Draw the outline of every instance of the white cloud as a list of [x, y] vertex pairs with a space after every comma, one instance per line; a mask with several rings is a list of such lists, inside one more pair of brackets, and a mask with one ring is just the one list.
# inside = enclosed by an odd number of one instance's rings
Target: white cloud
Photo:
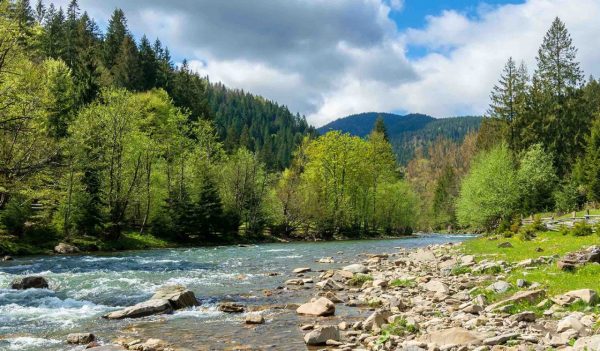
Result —
[[[600, 53], [595, 44], [600, 33], [600, 0], [528, 0], [524, 3], [495, 6], [480, 3], [474, 15], [450, 10], [428, 16], [424, 28], [400, 30], [390, 18], [391, 12], [403, 10], [404, 0], [291, 0], [281, 1], [259, 0], [250, 1], [172, 0], [168, 2], [153, 0], [104, 1], [80, 0], [80, 4], [102, 23], [107, 21], [108, 14], [116, 6], [123, 7], [133, 31], [138, 35], [145, 32], [151, 38], [160, 37], [176, 57], [187, 57], [198, 72], [234, 88], [241, 88], [287, 105], [291, 110], [306, 114], [310, 122], [319, 125], [348, 114], [369, 111], [404, 111], [426, 113], [439, 117], [467, 114], [482, 114], [486, 110], [490, 88], [494, 84], [503, 65], [509, 56], [525, 61], [532, 70], [535, 65], [535, 55], [544, 35], [555, 16], [560, 16], [567, 26], [579, 51], [578, 58], [587, 74], [600, 75]], [[406, 52], [415, 49], [426, 54], [416, 58], [407, 58]], [[58, 4], [66, 5], [67, 0], [58, 0]]]

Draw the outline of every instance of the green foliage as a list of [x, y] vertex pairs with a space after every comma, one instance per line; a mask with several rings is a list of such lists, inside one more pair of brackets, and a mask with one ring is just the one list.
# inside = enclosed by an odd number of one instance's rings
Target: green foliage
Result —
[[416, 285], [416, 283], [414, 280], [408, 279], [395, 279], [390, 282], [390, 286], [395, 287], [412, 287]]
[[521, 158], [517, 176], [518, 185], [521, 196], [521, 208], [526, 213], [533, 213], [542, 211], [553, 208], [552, 194], [557, 183], [558, 179], [553, 164], [553, 155], [545, 151], [541, 144], [536, 144], [527, 149], [527, 150]]
[[384, 327], [378, 340], [378, 343], [384, 343], [389, 340], [391, 335], [402, 336], [410, 334], [414, 334], [418, 332], [418, 327], [413, 324], [410, 324], [406, 319], [401, 317], [396, 317], [393, 322]]
[[573, 227], [571, 231], [572, 235], [580, 237], [581, 236], [588, 236], [593, 234], [593, 229], [591, 226], [584, 222], [576, 222]]
[[31, 206], [31, 200], [22, 195], [18, 194], [14, 194], [8, 202], [6, 206], [0, 214], [0, 225], [10, 233], [19, 236], [23, 236], [26, 229], [26, 223], [32, 215]]
[[473, 270], [469, 267], [465, 266], [459, 266], [452, 268], [450, 275], [455, 276], [471, 273], [472, 271]]
[[372, 275], [357, 273], [353, 275], [353, 277], [348, 281], [348, 285], [353, 286], [362, 286], [365, 282], [374, 280], [373, 279]]
[[464, 178], [461, 187], [460, 196], [457, 202], [457, 217], [461, 225], [477, 228], [484, 228], [489, 229], [495, 227], [504, 218], [510, 218], [518, 207], [519, 198], [518, 183], [511, 156], [506, 145], [501, 145], [478, 156], [473, 163], [470, 173]]

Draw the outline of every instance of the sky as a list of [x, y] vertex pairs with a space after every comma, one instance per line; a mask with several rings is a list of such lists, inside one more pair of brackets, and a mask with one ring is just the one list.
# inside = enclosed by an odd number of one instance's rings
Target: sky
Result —
[[[365, 112], [425, 113], [439, 118], [463, 115], [483, 115], [487, 109], [490, 91], [509, 56], [525, 62], [532, 73], [535, 68], [535, 57], [544, 35], [554, 18], [558, 16], [566, 23], [578, 52], [578, 58], [586, 75], [600, 76], [598, 40], [600, 33], [600, 0], [251, 0], [102, 0], [79, 0], [81, 9], [87, 11], [104, 29], [114, 8], [119, 7], [125, 11], [131, 32], [138, 38], [144, 33], [151, 39], [158, 37], [168, 46], [176, 63], [187, 59], [193, 69], [213, 81], [220, 81], [232, 88], [240, 88], [286, 105], [291, 111], [305, 115], [310, 123], [317, 126], [350, 114]], [[54, 0], [55, 5], [66, 6], [68, 0]]]

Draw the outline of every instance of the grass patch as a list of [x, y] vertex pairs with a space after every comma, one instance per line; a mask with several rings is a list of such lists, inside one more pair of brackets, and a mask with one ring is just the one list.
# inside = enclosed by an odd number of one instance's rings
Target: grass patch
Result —
[[463, 266], [459, 266], [452, 268], [452, 269], [450, 273], [452, 276], [456, 276], [464, 274], [471, 273], [472, 271], [473, 270], [469, 267]]
[[395, 287], [414, 287], [416, 284], [414, 280], [408, 279], [396, 279], [390, 282], [390, 286]]
[[372, 275], [357, 273], [353, 275], [353, 277], [348, 281], [348, 285], [355, 286], [362, 286], [365, 282], [374, 280], [373, 279]]
[[403, 318], [396, 318], [393, 323], [389, 324], [384, 327], [378, 340], [378, 343], [382, 344], [388, 341], [392, 335], [400, 336], [417, 333], [418, 329], [415, 325], [409, 324], [407, 320]]
[[[546, 289], [549, 296], [558, 295], [573, 290], [583, 289], [585, 288], [600, 291], [600, 265], [594, 264], [588, 264], [580, 267], [574, 272], [566, 272], [559, 269], [555, 264], [541, 266], [534, 270], [514, 270], [509, 276], [509, 282], [514, 283], [518, 279], [525, 279], [532, 282], [538, 282]], [[577, 238], [571, 237], [574, 241]]]
[[[491, 240], [487, 237], [482, 237], [466, 241], [462, 244], [462, 249], [465, 254], [470, 254], [482, 256], [492, 256], [496, 259], [511, 262], [517, 262], [529, 258], [536, 258], [541, 256], [554, 255], [564, 255], [565, 253], [578, 250], [584, 246], [596, 245], [600, 245], [600, 236], [594, 235], [577, 237], [569, 235], [565, 236], [555, 232], [542, 232], [527, 242], [514, 237], [505, 239], [495, 240]], [[513, 248], [498, 248], [497, 245], [505, 241], [510, 242]], [[538, 247], [543, 250], [538, 252]]]

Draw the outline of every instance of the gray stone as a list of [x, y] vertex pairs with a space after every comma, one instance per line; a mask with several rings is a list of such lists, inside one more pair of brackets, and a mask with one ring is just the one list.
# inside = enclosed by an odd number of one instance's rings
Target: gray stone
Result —
[[139, 318], [152, 315], [168, 313], [173, 313], [173, 308], [169, 300], [165, 299], [155, 299], [153, 300], [149, 300], [126, 308], [122, 310], [112, 312], [105, 315], [103, 318], [112, 319]]
[[250, 313], [246, 315], [245, 322], [247, 324], [262, 324], [265, 322], [264, 318], [261, 314], [257, 313]]
[[158, 299], [160, 300], [165, 299], [169, 301], [172, 305], [174, 309], [179, 309], [197, 306], [200, 306], [193, 292], [184, 287], [179, 285], [173, 286], [167, 286], [159, 288], [152, 297], [151, 299]]
[[519, 337], [520, 333], [506, 333], [508, 334], [504, 334], [493, 337], [488, 338], [483, 341], [484, 345], [492, 346], [495, 345], [501, 345], [512, 339]]
[[72, 333], [67, 335], [67, 343], [72, 344], [88, 344], [91, 342], [95, 341], [96, 338], [94, 334], [90, 333]]
[[227, 313], [241, 313], [245, 311], [245, 307], [243, 305], [233, 302], [221, 302], [218, 306], [219, 311], [221, 311]]
[[293, 271], [293, 273], [297, 273], [295, 274], [309, 272], [311, 271], [311, 268], [307, 267], [301, 267], [299, 268], [295, 268]]
[[75, 246], [68, 244], [64, 243], [60, 243], [54, 247], [54, 252], [58, 253], [59, 254], [72, 254], [80, 252], [80, 250]]
[[331, 326], [320, 326], [308, 333], [304, 336], [304, 340], [307, 345], [312, 346], [325, 345], [328, 340], [340, 341], [340, 335], [338, 327], [330, 325]]
[[310, 302], [302, 305], [298, 307], [296, 311], [298, 314], [318, 316], [329, 316], [335, 314], [335, 304], [326, 298], [322, 297], [318, 299], [314, 299]]
[[508, 282], [502, 281], [497, 281], [490, 285], [487, 289], [491, 291], [493, 291], [497, 293], [503, 293], [507, 291], [511, 288], [511, 286]]
[[40, 276], [32, 276], [16, 279], [11, 283], [11, 289], [21, 290], [32, 289], [32, 288], [39, 289], [48, 289], [49, 287], [48, 281], [44, 278]]
[[524, 322], [533, 322], [536, 320], [536, 316], [534, 312], [530, 311], [524, 311], [519, 313], [512, 316], [511, 317], [512, 320], [519, 322], [523, 321]]
[[367, 267], [361, 264], [353, 264], [346, 266], [341, 270], [348, 271], [354, 273], [366, 274], [367, 273], [370, 271]]
[[430, 280], [430, 281], [424, 284], [423, 285], [423, 286], [426, 290], [438, 293], [448, 294], [449, 293], [449, 289], [447, 285], [437, 280]]
[[572, 297], [581, 300], [587, 304], [593, 305], [597, 303], [598, 303], [598, 296], [596, 292], [596, 291], [589, 289], [579, 289], [581, 290], [576, 290], [570, 291], [564, 294], [565, 295], [569, 297]]
[[476, 334], [472, 332], [462, 328], [449, 328], [451, 329], [446, 329], [432, 332], [424, 335], [418, 340], [426, 343], [432, 343], [436, 344], [441, 347], [449, 345], [480, 345], [482, 341], [480, 337]]

